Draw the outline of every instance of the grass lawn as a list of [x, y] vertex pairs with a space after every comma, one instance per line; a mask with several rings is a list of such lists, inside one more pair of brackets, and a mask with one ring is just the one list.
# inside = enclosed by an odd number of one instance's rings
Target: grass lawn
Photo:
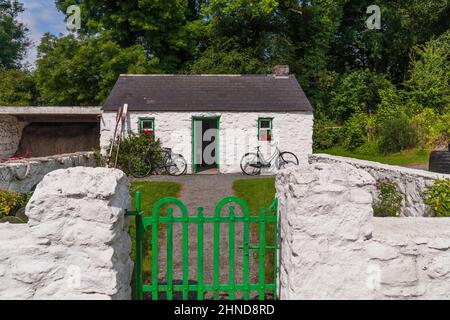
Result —
[[[235, 195], [243, 199], [248, 203], [251, 215], [259, 215], [259, 211], [261, 207], [267, 208], [273, 201], [275, 197], [275, 178], [268, 178], [264, 179], [257, 178], [259, 179], [247, 179], [234, 181], [233, 186], [233, 190]], [[266, 253], [265, 265], [266, 267], [265, 279], [266, 283], [270, 283], [274, 282], [274, 251], [269, 249]], [[266, 241], [267, 245], [273, 245], [274, 241], [275, 227], [274, 223], [266, 223]], [[251, 232], [258, 237], [253, 237], [259, 239], [259, 225], [255, 223], [251, 223]], [[257, 250], [253, 253], [257, 254]]]
[[[133, 202], [133, 209], [135, 209], [135, 191], [141, 191], [141, 206], [145, 216], [151, 216], [154, 204], [159, 200], [166, 197], [177, 197], [181, 189], [181, 185], [173, 182], [160, 182], [149, 181], [145, 182], [132, 182], [131, 191]], [[144, 254], [143, 255], [143, 280], [149, 279], [151, 275], [151, 248], [150, 244], [151, 234], [151, 230], [146, 231], [146, 240], [143, 247]], [[134, 217], [132, 216], [129, 228], [129, 233], [133, 243], [131, 257], [135, 262], [135, 238], [136, 234]], [[166, 213], [162, 208], [160, 211], [160, 215], [165, 215]], [[133, 290], [134, 288], [134, 275], [133, 277]]]
[[334, 147], [329, 149], [316, 151], [313, 153], [323, 153], [327, 154], [360, 159], [378, 162], [391, 165], [397, 165], [401, 166], [410, 165], [423, 164], [428, 163], [429, 159], [429, 152], [421, 151], [417, 149], [408, 150], [403, 152], [393, 154], [383, 155], [367, 155], [355, 153], [351, 151], [348, 151], [341, 147]]

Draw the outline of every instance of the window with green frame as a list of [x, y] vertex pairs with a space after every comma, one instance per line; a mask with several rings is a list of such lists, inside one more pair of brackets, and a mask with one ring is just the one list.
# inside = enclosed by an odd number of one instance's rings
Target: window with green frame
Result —
[[155, 136], [155, 119], [153, 118], [139, 118], [139, 134], [143, 136], [151, 136], [153, 139]]
[[273, 125], [272, 127], [273, 119], [271, 118], [259, 118], [258, 121], [258, 140], [261, 141], [272, 141], [272, 133]]

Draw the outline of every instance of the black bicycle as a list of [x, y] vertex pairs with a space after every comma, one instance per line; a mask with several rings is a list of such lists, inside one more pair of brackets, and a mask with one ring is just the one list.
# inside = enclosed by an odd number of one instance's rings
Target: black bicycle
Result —
[[136, 178], [143, 178], [149, 176], [155, 169], [164, 170], [168, 174], [172, 176], [178, 176], [186, 174], [187, 168], [187, 162], [181, 154], [173, 153], [171, 148], [162, 148], [162, 159], [159, 165], [155, 167], [152, 167], [152, 158], [150, 150], [150, 146], [144, 157], [134, 156], [130, 158], [128, 164], [129, 174]]
[[260, 150], [260, 146], [257, 146], [257, 153], [248, 153], [243, 156], [240, 164], [242, 172], [246, 175], [259, 175], [262, 169], [267, 169], [271, 168], [275, 164], [276, 169], [282, 169], [286, 168], [290, 166], [299, 165], [299, 162], [297, 156], [291, 152], [281, 152], [277, 146], [275, 151], [268, 160], [266, 160]]

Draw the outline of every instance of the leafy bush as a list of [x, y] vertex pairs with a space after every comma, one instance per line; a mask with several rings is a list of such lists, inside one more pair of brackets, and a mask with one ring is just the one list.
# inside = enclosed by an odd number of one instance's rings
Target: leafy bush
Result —
[[16, 211], [21, 208], [25, 207], [31, 195], [32, 194], [20, 194], [3, 190], [0, 190], [0, 218], [3, 218], [7, 216], [14, 215]]
[[338, 143], [341, 135], [341, 129], [334, 122], [326, 120], [319, 120], [314, 122], [313, 145], [314, 150], [323, 150], [328, 149], [332, 147]]
[[395, 182], [384, 179], [377, 182], [378, 198], [373, 204], [374, 216], [379, 217], [397, 217], [400, 215], [402, 200], [403, 202], [403, 196], [400, 191], [399, 191]]
[[367, 140], [366, 135], [367, 119], [365, 114], [360, 113], [356, 113], [349, 118], [344, 125], [343, 131], [344, 133], [344, 138], [343, 145], [345, 149], [351, 151], [359, 147], [364, 144]]
[[402, 112], [401, 111], [398, 115], [386, 118], [384, 122], [377, 128], [377, 135], [380, 140], [380, 151], [384, 153], [393, 153], [398, 152], [416, 147], [418, 143], [418, 139], [416, 131], [407, 115]]
[[383, 75], [367, 70], [361, 70], [343, 74], [336, 87], [331, 93], [330, 111], [334, 119], [345, 121], [350, 118], [352, 114], [360, 111], [366, 113], [372, 113], [376, 111], [377, 107], [381, 100], [380, 93], [381, 90], [388, 90], [393, 88], [393, 85]]
[[[159, 139], [155, 141], [151, 136], [142, 136], [138, 135], [130, 134], [127, 138], [123, 139], [120, 146], [120, 150], [118, 160], [118, 165], [125, 173], [129, 174], [128, 165], [131, 158], [134, 161], [145, 159], [146, 154], [149, 150], [151, 157], [151, 164], [153, 168], [159, 166], [162, 159], [162, 153], [161, 144]], [[115, 160], [117, 145], [113, 149], [113, 155], [111, 161], [110, 159], [112, 165]], [[110, 148], [108, 147], [108, 152]]]
[[380, 146], [379, 145], [379, 140], [375, 139], [376, 140], [373, 140], [364, 144], [356, 149], [356, 153], [358, 154], [370, 156], [374, 156], [379, 155]]
[[394, 88], [390, 88], [388, 89], [384, 89], [379, 91], [380, 96], [381, 100], [377, 107], [377, 110], [375, 114], [375, 121], [377, 126], [379, 126], [385, 122], [388, 118], [396, 117], [399, 113], [403, 113], [407, 111], [404, 106], [405, 102], [404, 101], [404, 96], [403, 92], [398, 90]]
[[449, 43], [450, 37], [450, 32], [448, 31], [438, 38], [431, 40], [424, 45], [419, 45], [413, 48], [413, 57], [410, 68], [409, 78], [405, 84], [409, 101], [409, 108], [415, 112], [420, 112], [425, 108], [433, 108], [437, 113], [443, 114], [449, 111], [450, 101], [450, 85], [449, 81], [450, 67], [449, 53], [450, 47]]
[[434, 184], [425, 191], [424, 203], [430, 206], [434, 212], [437, 216], [446, 217], [450, 217], [450, 179], [443, 179], [441, 180], [435, 180]]
[[442, 115], [438, 114], [437, 112], [430, 108], [425, 108], [422, 112], [418, 114], [413, 116], [412, 121], [413, 126], [415, 127], [418, 135], [418, 140], [421, 147], [431, 149], [438, 147], [447, 145], [448, 141], [450, 137], [450, 112]]
[[[99, 167], [107, 167], [108, 165], [108, 161], [107, 157], [102, 154], [100, 150], [93, 150], [93, 154], [96, 162], [96, 166]], [[109, 151], [109, 148], [108, 149]]]

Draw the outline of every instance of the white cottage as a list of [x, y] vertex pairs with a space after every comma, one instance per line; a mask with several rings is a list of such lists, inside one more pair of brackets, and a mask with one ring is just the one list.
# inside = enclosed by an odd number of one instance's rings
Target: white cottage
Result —
[[114, 134], [117, 109], [128, 103], [127, 131], [137, 134], [153, 134], [166, 147], [172, 148], [174, 152], [182, 154], [188, 163], [188, 173], [196, 173], [214, 168], [221, 173], [231, 173], [240, 172], [240, 162], [243, 155], [248, 152], [254, 152], [259, 145], [263, 154], [267, 156], [275, 152], [277, 145], [280, 150], [293, 152], [302, 164], [306, 162], [312, 151], [313, 109], [296, 79], [282, 68], [278, 68], [276, 74], [270, 75], [121, 75], [114, 87], [104, 106], [101, 124], [101, 146], [106, 147], [110, 142]]

